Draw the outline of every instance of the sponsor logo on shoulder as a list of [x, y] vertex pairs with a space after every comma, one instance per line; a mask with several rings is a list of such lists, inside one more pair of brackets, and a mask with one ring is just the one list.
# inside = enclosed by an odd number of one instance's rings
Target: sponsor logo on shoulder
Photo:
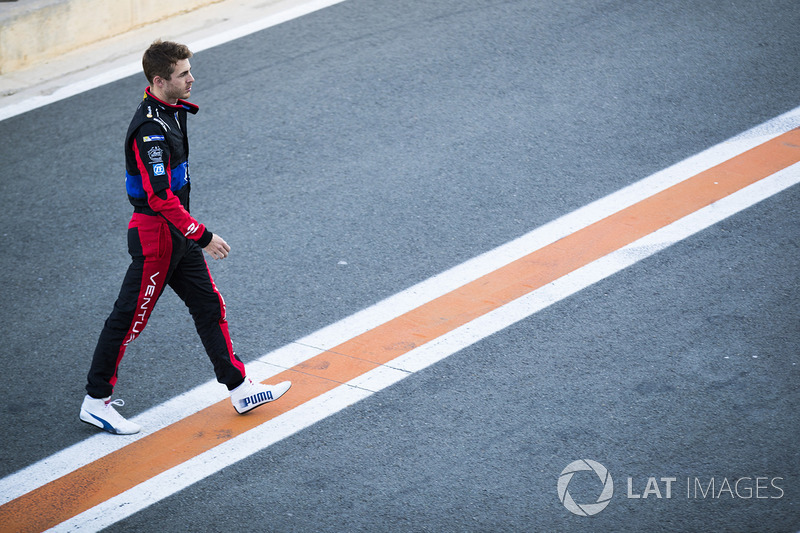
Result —
[[143, 142], [148, 143], [146, 142], [164, 141], [165, 139], [166, 138], [162, 135], [152, 135], [150, 136], [144, 136], [143, 138]]
[[158, 146], [154, 146], [148, 150], [148, 154], [151, 163], [159, 163], [163, 162], [163, 150]]
[[165, 175], [165, 168], [163, 163], [158, 163], [153, 165], [153, 172], [155, 176]]

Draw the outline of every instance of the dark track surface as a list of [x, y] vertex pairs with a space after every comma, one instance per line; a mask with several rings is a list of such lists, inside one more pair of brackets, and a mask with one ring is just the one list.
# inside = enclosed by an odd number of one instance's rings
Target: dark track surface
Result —
[[[237, 351], [247, 362], [797, 106], [800, 10], [793, 0], [761, 2], [490, 1], [349, 1], [195, 55], [191, 62], [197, 82], [192, 99], [202, 110], [190, 123], [193, 213], [234, 247], [229, 260], [210, 265], [226, 301]], [[799, 531], [800, 523], [798, 297], [800, 192], [795, 186], [615, 275], [113, 526], [113, 531], [440, 531]], [[4, 432], [0, 471], [5, 476], [93, 434], [77, 417], [91, 353], [127, 266], [125, 230], [130, 211], [124, 192], [121, 139], [146, 81], [138, 75], [0, 122], [0, 279], [4, 288], [0, 333], [6, 377], [0, 419]], [[214, 377], [183, 304], [167, 291], [144, 334], [128, 350], [117, 391], [130, 417]], [[564, 466], [582, 457], [600, 461], [614, 474], [616, 494], [608, 508], [591, 519], [571, 515], [558, 501], [556, 482]], [[781, 477], [782, 498], [686, 498], [686, 478], [733, 478]], [[676, 477], [673, 499], [626, 499], [626, 477], [641, 494], [648, 477]], [[597, 487], [575, 479], [574, 499], [590, 500]]]

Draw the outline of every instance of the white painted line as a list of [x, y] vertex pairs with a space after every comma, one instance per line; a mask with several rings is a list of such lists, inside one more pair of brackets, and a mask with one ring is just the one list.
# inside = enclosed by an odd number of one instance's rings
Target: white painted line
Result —
[[726, 218], [800, 182], [800, 162], [687, 216], [510, 303], [486, 314], [392, 361], [391, 367], [383, 366], [369, 372], [210, 450], [64, 522], [49, 531], [95, 531], [111, 525], [318, 422], [373, 394], [525, 318]]
[[301, 4], [292, 6], [266, 18], [242, 25], [230, 30], [192, 42], [189, 46], [194, 53], [223, 44], [231, 41], [286, 22], [339, 3], [345, 0], [307, 0]]
[[[353, 315], [247, 364], [248, 372], [253, 378], [262, 381], [432, 300], [530, 253], [673, 185], [689, 178], [800, 125], [800, 107], [733, 138], [532, 231], [521, 237], [407, 289]], [[0, 480], [0, 506], [18, 497], [196, 412], [227, 398], [225, 389], [212, 380], [131, 419], [144, 428], [140, 434], [129, 436], [97, 434]], [[614, 268], [614, 264], [626, 265], [625, 261], [637, 262], [650, 247], [657, 251], [676, 241], [668, 239], [660, 244], [659, 239], [692, 220], [700, 227], [699, 213], [725, 213], [722, 207], [733, 198], [740, 199], [742, 210], [750, 196], [757, 201], [790, 186], [797, 165], [749, 187], [707, 207], [533, 293], [489, 314], [493, 316], [515, 316], [510, 310], [522, 307], [522, 318], [528, 316], [524, 302], [533, 299], [547, 305], [565, 296], [559, 284], [566, 283], [576, 291], [585, 286], [568, 281], [585, 275], [593, 283], [624, 267]], [[393, 361], [390, 367], [411, 373], [421, 368], [416, 357], [428, 350], [441, 350], [440, 346], [471, 331], [477, 341], [485, 336], [482, 324], [495, 319], [480, 318]], [[364, 386], [370, 390], [380, 390], [381, 385], [369, 382], [376, 375], [359, 378], [347, 386]], [[596, 268], [610, 262], [610, 271], [598, 279]], [[402, 375], [390, 372], [378, 380], [401, 379]]]
[[96, 531], [109, 526], [203, 479], [209, 475], [250, 456], [255, 449], [262, 449], [278, 442], [372, 394], [365, 390], [344, 385], [317, 397], [243, 434], [154, 477], [119, 495], [60, 524], [49, 530], [53, 532]]
[[[15, 103], [0, 107], [0, 121], [4, 120], [55, 102], [74, 96], [129, 76], [141, 73], [141, 50], [136, 60], [90, 77], [57, 88], [49, 94], [40, 94]], [[345, 0], [308, 0], [299, 4], [295, 3], [288, 4], [285, 9], [266, 17], [214, 35], [187, 42], [190, 49], [195, 53], [280, 24], [342, 2]]]

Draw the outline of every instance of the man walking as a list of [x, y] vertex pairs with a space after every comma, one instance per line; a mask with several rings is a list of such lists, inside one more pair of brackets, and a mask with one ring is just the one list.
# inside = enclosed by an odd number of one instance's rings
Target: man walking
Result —
[[225, 259], [231, 248], [219, 235], [214, 234], [189, 214], [190, 181], [188, 159], [187, 114], [195, 114], [199, 108], [187, 101], [194, 81], [189, 60], [192, 54], [184, 44], [158, 40], [143, 55], [143, 69], [149, 84], [129, 126], [125, 142], [127, 194], [134, 210], [128, 229], [128, 247], [132, 260], [124, 279], [119, 295], [99, 337], [88, 375], [87, 394], [80, 409], [80, 420], [115, 434], [131, 434], [139, 431], [140, 427], [122, 417], [113, 407], [124, 405], [122, 400], [111, 401], [120, 363], [127, 347], [143, 330], [158, 299], [167, 284], [186, 303], [219, 382], [227, 386], [234, 407], [240, 415], [281, 396], [292, 386], [289, 381], [270, 386], [256, 383], [246, 376], [244, 365], [234, 352], [229, 334], [224, 300], [213, 282], [202, 250], [215, 259]]

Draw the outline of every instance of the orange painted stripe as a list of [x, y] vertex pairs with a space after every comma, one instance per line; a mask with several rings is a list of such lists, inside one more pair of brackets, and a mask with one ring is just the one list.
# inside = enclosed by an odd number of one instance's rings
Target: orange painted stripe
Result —
[[244, 416], [236, 415], [228, 400], [217, 403], [26, 494], [0, 507], [0, 524], [4, 530], [30, 532], [48, 529], [206, 451], [355, 378], [471, 321], [741, 189], [800, 161], [800, 129], [795, 129], [624, 209], [358, 336], [273, 377], [270, 381], [292, 380], [294, 386], [282, 399]]

